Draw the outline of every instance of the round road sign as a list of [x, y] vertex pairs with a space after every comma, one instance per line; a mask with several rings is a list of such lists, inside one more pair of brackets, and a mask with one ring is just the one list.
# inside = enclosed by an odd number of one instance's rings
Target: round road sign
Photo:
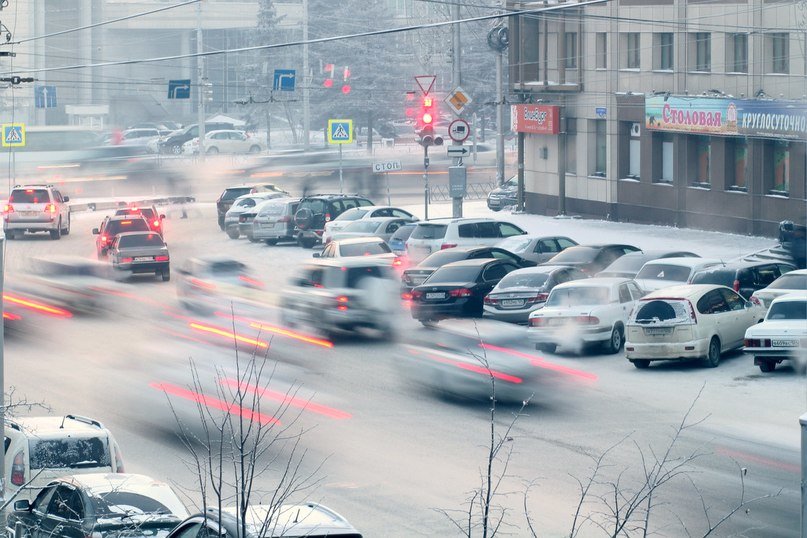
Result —
[[449, 136], [453, 141], [458, 142], [463, 142], [469, 137], [470, 133], [470, 127], [468, 123], [464, 120], [460, 119], [456, 119], [450, 123], [448, 131], [449, 131]]

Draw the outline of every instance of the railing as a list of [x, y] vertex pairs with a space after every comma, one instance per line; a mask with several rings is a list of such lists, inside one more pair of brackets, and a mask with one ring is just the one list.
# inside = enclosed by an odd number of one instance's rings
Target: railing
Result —
[[[479, 182], [477, 183], [468, 183], [464, 199], [473, 200], [477, 200], [486, 199], [489, 192], [497, 187], [495, 182]], [[430, 200], [435, 202], [446, 201], [450, 201], [451, 197], [448, 185], [434, 185], [430, 187]]]

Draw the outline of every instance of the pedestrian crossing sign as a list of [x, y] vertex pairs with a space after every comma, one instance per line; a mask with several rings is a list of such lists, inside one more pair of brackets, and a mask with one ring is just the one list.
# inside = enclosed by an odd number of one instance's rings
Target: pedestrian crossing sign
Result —
[[353, 142], [353, 124], [352, 120], [346, 119], [328, 119], [327, 139], [329, 144], [349, 144]]
[[25, 146], [25, 124], [2, 124], [2, 147], [21, 147]]

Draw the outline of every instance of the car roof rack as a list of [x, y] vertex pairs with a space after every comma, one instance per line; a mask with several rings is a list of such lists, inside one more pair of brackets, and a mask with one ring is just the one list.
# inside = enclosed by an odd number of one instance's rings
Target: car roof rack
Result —
[[102, 424], [98, 421], [94, 419], [80, 415], [70, 414], [65, 415], [65, 419], [68, 419], [94, 426], [100, 429], [104, 428]]
[[16, 184], [13, 188], [35, 187], [39, 187], [54, 188], [54, 184], [29, 183], [31, 184]]

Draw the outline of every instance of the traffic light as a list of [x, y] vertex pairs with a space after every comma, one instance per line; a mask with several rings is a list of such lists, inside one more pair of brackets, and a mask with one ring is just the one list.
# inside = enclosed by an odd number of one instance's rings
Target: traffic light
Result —
[[422, 99], [420, 112], [418, 116], [419, 138], [419, 143], [425, 147], [434, 145], [439, 146], [443, 144], [443, 138], [434, 134], [436, 114], [433, 98], [427, 95]]
[[351, 74], [348, 66], [345, 66], [343, 73], [343, 85], [341, 89], [342, 93], [345, 95], [349, 94], [351, 90], [351, 87], [349, 83], [349, 79]]

